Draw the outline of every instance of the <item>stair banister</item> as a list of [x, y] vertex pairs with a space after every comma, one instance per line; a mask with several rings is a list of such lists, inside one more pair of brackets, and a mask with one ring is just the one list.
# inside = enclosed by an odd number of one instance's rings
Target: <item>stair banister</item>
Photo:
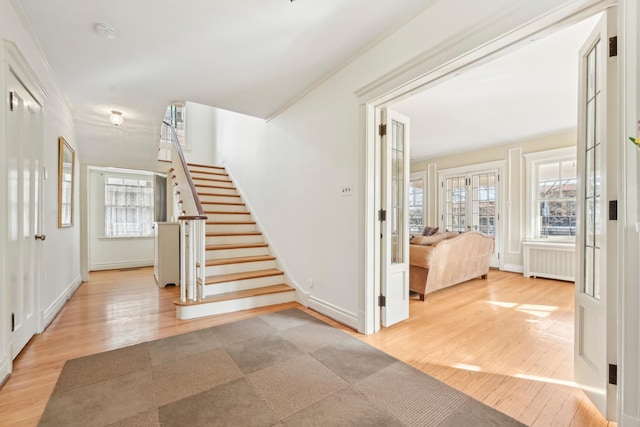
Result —
[[168, 126], [172, 134], [171, 157], [173, 173], [171, 177], [177, 185], [175, 192], [180, 196], [175, 200], [180, 212], [178, 219], [180, 226], [180, 299], [184, 302], [188, 300], [195, 301], [203, 298], [205, 281], [204, 268], [197, 268], [198, 265], [205, 266], [205, 222], [208, 218], [203, 209], [178, 138], [174, 128], [169, 122], [163, 120], [163, 125]]

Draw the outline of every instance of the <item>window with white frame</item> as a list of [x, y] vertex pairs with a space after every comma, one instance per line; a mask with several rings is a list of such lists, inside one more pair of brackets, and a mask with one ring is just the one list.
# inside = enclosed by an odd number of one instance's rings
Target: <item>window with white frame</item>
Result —
[[105, 176], [105, 237], [137, 237], [150, 236], [154, 233], [152, 227], [153, 223], [154, 201], [153, 184], [151, 178], [131, 178], [111, 176]]
[[409, 230], [411, 234], [420, 234], [424, 227], [424, 181], [424, 173], [415, 173], [411, 175], [409, 187]]
[[527, 162], [529, 217], [527, 234], [529, 238], [538, 239], [550, 238], [574, 240], [576, 235], [577, 183], [576, 151], [575, 147], [570, 147], [524, 155]]

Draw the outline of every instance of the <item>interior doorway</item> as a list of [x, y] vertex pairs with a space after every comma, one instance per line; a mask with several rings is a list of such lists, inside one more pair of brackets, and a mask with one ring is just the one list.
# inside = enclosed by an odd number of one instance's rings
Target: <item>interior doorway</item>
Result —
[[[396, 91], [394, 95], [386, 95], [371, 102], [367, 106], [367, 111], [368, 117], [376, 117], [384, 108], [398, 108], [398, 104], [404, 99], [406, 99], [412, 96], [416, 96], [419, 91], [414, 83], [410, 89], [405, 89], [401, 88]], [[382, 273], [379, 277], [380, 283], [375, 282], [368, 288], [374, 291], [373, 292], [374, 297], [379, 291], [384, 293], [386, 276]], [[375, 316], [376, 308], [370, 306], [367, 308], [372, 309], [373, 313], [367, 316], [367, 321], [373, 320], [371, 325], [374, 332], [376, 330], [380, 327], [379, 317]], [[561, 25], [560, 23], [555, 24], [559, 27], [562, 26], [566, 26], [569, 21], [573, 23], [580, 21], [585, 17], [583, 13], [571, 16], [567, 16]], [[367, 147], [378, 153], [381, 147], [380, 144], [375, 142], [372, 134], [368, 133], [370, 135]], [[599, 406], [600, 410], [610, 418], [614, 418], [616, 413], [610, 410], [611, 406], [615, 409], [615, 403], [608, 405], [609, 409]], [[473, 67], [474, 63], [472, 59], [467, 62], [463, 59], [458, 61], [457, 65], [462, 69], [463, 68], [467, 69]], [[377, 236], [378, 229], [375, 224], [370, 224], [369, 230], [373, 229], [374, 231], [373, 236]], [[428, 84], [433, 84], [433, 80], [430, 81], [428, 76], [424, 78], [424, 87], [426, 88]], [[600, 371], [599, 378], [603, 378], [602, 373], [604, 372], [605, 364], [601, 363], [602, 366], [597, 369]], [[374, 172], [377, 170], [373, 163], [369, 163], [369, 172]], [[493, 53], [494, 56], [500, 56], [501, 47], [496, 47], [496, 49]], [[535, 36], [536, 32], [535, 25], [531, 27], [531, 32], [528, 37]], [[509, 199], [505, 197], [507, 208], [512, 208]], [[582, 347], [576, 347], [576, 355], [585, 349]], [[606, 384], [602, 383], [598, 388], [607, 388]], [[522, 236], [521, 235], [517, 246], [521, 246]], [[578, 73], [575, 73], [575, 80], [578, 81]], [[577, 96], [575, 96], [573, 102], [577, 104]], [[373, 204], [380, 201], [380, 200], [373, 199]], [[409, 172], [407, 171], [406, 179], [409, 179]], [[414, 117], [408, 116], [415, 122], [416, 120]], [[576, 319], [579, 319], [581, 314], [579, 312]], [[522, 182], [518, 184], [524, 188]], [[447, 224], [442, 217], [443, 224]], [[425, 170], [425, 174], [429, 175], [428, 171]], [[577, 342], [583, 342], [582, 340], [578, 339]], [[369, 122], [370, 126], [372, 122], [370, 118]], [[602, 4], [603, 8], [608, 5]], [[614, 126], [618, 123], [613, 121]], [[611, 14], [615, 16], [615, 11]], [[576, 48], [576, 58], [578, 52]], [[410, 219], [407, 215], [407, 221]], [[506, 247], [510, 244], [508, 241]], [[615, 316], [615, 312], [613, 312], [612, 315]], [[516, 154], [513, 158], [517, 158]], [[422, 198], [426, 198], [424, 194]], [[585, 344], [584, 343], [579, 345], [581, 346]], [[603, 360], [597, 363], [604, 362]], [[465, 180], [465, 187], [467, 184]], [[613, 233], [615, 236], [615, 229]], [[549, 102], [550, 100], [544, 100]], [[607, 317], [605, 312], [605, 317]]]

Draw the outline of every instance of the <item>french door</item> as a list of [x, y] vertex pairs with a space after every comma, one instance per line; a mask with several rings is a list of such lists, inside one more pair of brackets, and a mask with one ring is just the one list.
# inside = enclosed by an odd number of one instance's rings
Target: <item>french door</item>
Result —
[[616, 419], [616, 387], [609, 383], [609, 372], [615, 372], [617, 363], [616, 316], [616, 299], [617, 279], [615, 266], [617, 239], [616, 221], [607, 221], [607, 201], [617, 199], [616, 172], [617, 157], [616, 106], [617, 81], [616, 76], [617, 59], [609, 50], [610, 41], [615, 34], [616, 15], [615, 7], [607, 10], [579, 53], [578, 180], [578, 229], [576, 247], [578, 262], [576, 281], [574, 369], [576, 382], [607, 419]]
[[470, 170], [462, 172], [457, 171], [448, 173], [444, 171], [441, 175], [440, 184], [441, 204], [440, 227], [441, 231], [478, 231], [484, 235], [494, 237], [496, 242], [496, 250], [492, 256], [490, 263], [491, 267], [499, 267], [499, 191], [499, 182], [500, 170], [496, 168], [477, 170]]
[[7, 120], [6, 172], [7, 186], [7, 236], [8, 242], [7, 265], [9, 296], [11, 315], [11, 350], [12, 358], [16, 357], [38, 329], [37, 309], [39, 270], [40, 245], [44, 237], [41, 233], [42, 225], [41, 211], [42, 197], [42, 186], [40, 170], [42, 169], [41, 148], [42, 108], [17, 78], [9, 71], [7, 78], [9, 109]]
[[382, 152], [382, 181], [381, 185], [382, 193], [382, 210], [379, 218], [381, 222], [381, 295], [381, 322], [383, 326], [389, 326], [409, 318], [409, 205], [408, 201], [409, 187], [409, 119], [390, 110], [382, 110], [380, 132]]

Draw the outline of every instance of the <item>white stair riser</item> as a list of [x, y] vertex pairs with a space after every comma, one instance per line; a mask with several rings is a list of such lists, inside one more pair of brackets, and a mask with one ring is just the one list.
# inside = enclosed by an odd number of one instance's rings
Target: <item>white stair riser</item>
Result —
[[[199, 195], [201, 202], [211, 202], [232, 203], [237, 203], [241, 202], [241, 198], [239, 197], [229, 197], [219, 196], [203, 195]], [[213, 193], [217, 193], [214, 190]]]
[[192, 174], [197, 173], [216, 173], [225, 174], [227, 173], [225, 169], [223, 168], [208, 168], [196, 166], [190, 166], [189, 169]]
[[206, 180], [206, 179], [193, 178], [193, 181], [196, 186], [202, 185], [203, 186], [211, 186], [229, 188], [233, 188], [234, 186], [232, 182]]
[[214, 178], [219, 179], [217, 178], [226, 179], [230, 179], [228, 175], [225, 171], [221, 170], [202, 171], [198, 170], [190, 170], [192, 177], [209, 178]]
[[233, 281], [205, 286], [205, 297], [210, 296], [217, 295], [225, 293], [258, 288], [268, 286], [282, 284], [283, 282], [283, 275], [279, 275], [275, 276], [261, 277], [259, 278]]
[[221, 213], [208, 213], [205, 211], [206, 216], [208, 217], [208, 221], [212, 221], [217, 222], [215, 221], [228, 222], [244, 222], [252, 220], [251, 215], [248, 213], [243, 214]]
[[262, 235], [242, 235], [238, 236], [210, 236], [206, 238], [206, 244], [209, 245], [236, 244], [259, 243], [263, 243], [263, 239]]
[[253, 224], [206, 224], [206, 232], [248, 232], [257, 231], [257, 227], [255, 223]]
[[265, 255], [269, 255], [269, 247], [259, 247], [257, 248], [248, 248], [232, 249], [214, 250], [210, 250], [206, 252], [206, 260], [215, 259], [221, 259], [241, 257], [258, 256]]
[[215, 302], [188, 306], [176, 306], [176, 315], [178, 319], [184, 320], [238, 311], [295, 301], [295, 290], [290, 291], [252, 297], [235, 300]]
[[206, 211], [214, 211], [237, 212], [247, 212], [246, 206], [242, 205], [230, 205], [220, 204], [202, 203], [203, 209]]
[[271, 269], [277, 268], [276, 261], [274, 260], [270, 260], [268, 261], [246, 262], [241, 263], [213, 266], [207, 266], [205, 270], [205, 276], [210, 276], [226, 274], [240, 273], [252, 271]]
[[196, 191], [199, 193], [205, 192], [206, 193], [213, 193], [231, 195], [237, 195], [237, 192], [235, 188], [212, 188], [200, 186], [199, 187], [196, 183]]

